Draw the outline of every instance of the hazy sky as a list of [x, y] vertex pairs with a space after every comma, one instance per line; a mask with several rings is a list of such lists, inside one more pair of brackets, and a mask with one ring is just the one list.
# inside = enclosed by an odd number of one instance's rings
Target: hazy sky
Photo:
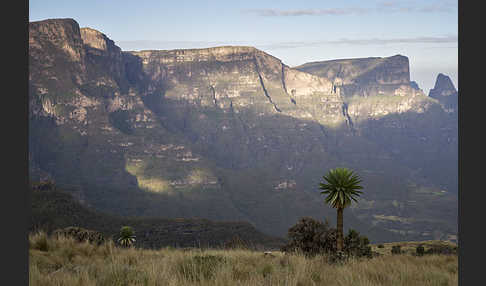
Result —
[[308, 62], [344, 58], [369, 57], [384, 57], [399, 54], [407, 56], [410, 62], [411, 80], [415, 80], [426, 93], [433, 87], [438, 73], [449, 75], [457, 89], [458, 57], [458, 19], [457, 0], [385, 1], [364, 0], [318, 1], [305, 0], [281, 1], [250, 0], [244, 1], [191, 1], [187, 0], [167, 1], [88, 0], [80, 1], [54, 0], [29, 0], [29, 21], [36, 21], [51, 18], [73, 18], [83, 27], [91, 27], [104, 33], [124, 50], [194, 48], [228, 45], [247, 45], [254, 46], [281, 59], [287, 65], [294, 66]]

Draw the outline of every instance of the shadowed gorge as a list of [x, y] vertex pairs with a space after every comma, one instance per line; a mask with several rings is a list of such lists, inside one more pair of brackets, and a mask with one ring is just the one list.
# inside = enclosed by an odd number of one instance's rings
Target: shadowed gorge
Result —
[[352, 168], [363, 177], [364, 193], [360, 202], [345, 212], [346, 227], [365, 233], [373, 242], [436, 239], [455, 240], [457, 229], [457, 108], [442, 104], [441, 98], [426, 95], [410, 81], [408, 58], [400, 55], [384, 58], [355, 59], [313, 63], [291, 68], [275, 57], [252, 47], [229, 46], [201, 49], [146, 51], [123, 51], [101, 32], [88, 28], [80, 28], [73, 19], [54, 19], [29, 23], [29, 166], [31, 181], [51, 177], [60, 186], [75, 186], [67, 190], [87, 207], [120, 215], [172, 218], [201, 218], [217, 221], [246, 221], [263, 233], [282, 237], [300, 217], [307, 216], [335, 221], [335, 212], [324, 205], [317, 188], [319, 180], [328, 169], [340, 166]]

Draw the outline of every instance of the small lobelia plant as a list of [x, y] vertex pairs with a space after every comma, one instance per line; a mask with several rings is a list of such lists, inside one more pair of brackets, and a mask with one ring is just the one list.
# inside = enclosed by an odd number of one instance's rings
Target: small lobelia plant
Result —
[[416, 247], [416, 255], [421, 256], [423, 256], [425, 252], [425, 250], [423, 245], [420, 245]]
[[135, 237], [133, 228], [129, 226], [122, 226], [120, 230], [120, 237], [118, 238], [118, 242], [124, 247], [128, 247], [132, 245], [135, 241]]

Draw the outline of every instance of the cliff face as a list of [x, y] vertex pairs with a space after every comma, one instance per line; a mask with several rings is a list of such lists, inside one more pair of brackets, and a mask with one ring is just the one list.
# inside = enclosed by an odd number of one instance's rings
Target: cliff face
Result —
[[[43, 94], [49, 92], [49, 90], [61, 92], [68, 90], [74, 86], [82, 84], [86, 79], [85, 51], [83, 45], [78, 24], [73, 19], [57, 19], [31, 23], [29, 26], [29, 82], [33, 91]], [[41, 79], [48, 82], [41, 85], [39, 82]]]
[[[378, 119], [410, 112], [420, 114], [425, 113], [436, 106], [437, 102], [427, 97], [415, 82], [410, 82], [409, 62], [407, 57], [400, 55], [384, 58], [367, 58], [335, 60], [309, 63], [296, 67], [295, 69], [313, 74], [328, 79], [333, 82], [333, 88], [343, 97], [343, 103], [346, 107], [347, 115], [354, 128], [359, 131], [366, 132], [369, 128], [369, 123]], [[385, 124], [401, 128], [408, 128], [407, 125], [393, 120]]]
[[[276, 58], [252, 47], [235, 47], [229, 46], [206, 49], [132, 52], [132, 54], [142, 59], [144, 72], [150, 77], [149, 91], [154, 91], [161, 87], [170, 88], [165, 95], [166, 99], [180, 100], [204, 107], [211, 107], [238, 112], [242, 109], [253, 109], [268, 114], [279, 114], [291, 116], [299, 119], [312, 117], [324, 124], [337, 124], [345, 122], [341, 110], [343, 103], [342, 98], [332, 90], [332, 84], [329, 80], [291, 69]], [[313, 112], [309, 113], [309, 110], [318, 110]]]
[[123, 54], [120, 48], [114, 44], [114, 42], [105, 35], [100, 32], [90, 28], [81, 28], [80, 33], [83, 43], [84, 49], [86, 52], [86, 57], [93, 68], [91, 70], [90, 75], [94, 75], [93, 72], [97, 70], [102, 70], [106, 73], [106, 77], [113, 77], [117, 85], [125, 92], [127, 91], [128, 85], [127, 79], [125, 78], [126, 74], [125, 63], [123, 58]]
[[407, 95], [422, 94], [418, 90], [411, 87], [410, 83], [409, 62], [407, 57], [400, 55], [384, 58], [372, 58], [350, 59], [325, 61], [309, 63], [296, 67], [296, 69], [323, 77], [329, 78], [340, 91], [342, 95], [348, 97], [356, 96], [385, 95], [397, 95], [402, 96]]
[[423, 239], [455, 234], [457, 178], [457, 136], [453, 124], [436, 99], [427, 97], [409, 82], [408, 58], [401, 56], [352, 60], [341, 60], [326, 64], [306, 64], [311, 70], [290, 68], [275, 57], [251, 47], [221, 47], [205, 49], [123, 52], [105, 34], [89, 28], [79, 28], [74, 20], [58, 19], [31, 23], [29, 76], [30, 82], [30, 98], [29, 150], [31, 165], [54, 178], [59, 185], [76, 185], [78, 198], [93, 207], [126, 215], [177, 217], [200, 217], [216, 220], [246, 220], [267, 233], [283, 235], [301, 216], [326, 217], [333, 221], [334, 210], [324, 207], [316, 187], [325, 171], [336, 166], [348, 166], [363, 176], [366, 192], [359, 204], [348, 213], [347, 226], [367, 233], [372, 240]]

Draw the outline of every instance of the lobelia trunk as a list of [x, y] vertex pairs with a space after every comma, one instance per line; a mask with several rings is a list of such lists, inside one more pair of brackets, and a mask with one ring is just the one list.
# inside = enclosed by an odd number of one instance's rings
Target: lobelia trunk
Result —
[[343, 247], [343, 208], [337, 208], [337, 251], [342, 251]]

